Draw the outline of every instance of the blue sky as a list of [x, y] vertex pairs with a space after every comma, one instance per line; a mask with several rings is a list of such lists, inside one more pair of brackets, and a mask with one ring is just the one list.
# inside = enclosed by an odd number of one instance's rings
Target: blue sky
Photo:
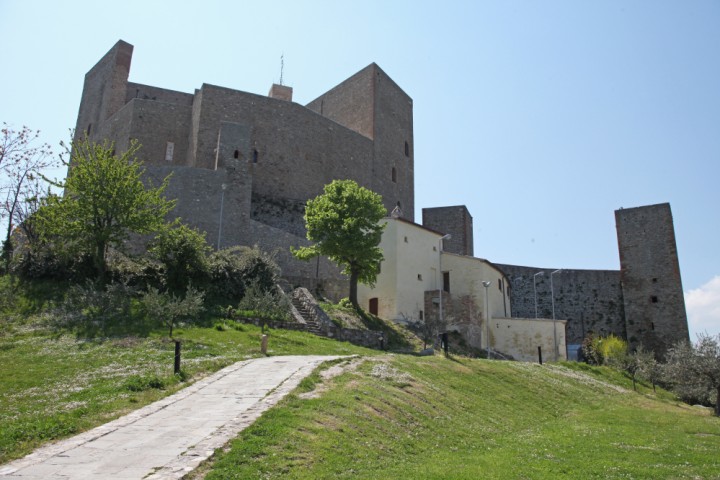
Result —
[[84, 75], [119, 38], [135, 45], [130, 81], [190, 92], [205, 82], [264, 95], [280, 75], [280, 55], [285, 57], [284, 83], [294, 87], [294, 101], [305, 104], [371, 62], [377, 62], [414, 100], [416, 220], [422, 207], [466, 204], [474, 218], [475, 254], [495, 262], [561, 268], [619, 269], [613, 210], [669, 201], [673, 210], [680, 261], [693, 339], [696, 332], [720, 333], [720, 214], [720, 54], [720, 2], [715, 0], [669, 1], [390, 1], [289, 1], [199, 2], [125, 1], [121, 3], [66, 1], [0, 0], [0, 41], [3, 46], [3, 72], [0, 76], [0, 121], [41, 130], [43, 140], [56, 145], [75, 124]]

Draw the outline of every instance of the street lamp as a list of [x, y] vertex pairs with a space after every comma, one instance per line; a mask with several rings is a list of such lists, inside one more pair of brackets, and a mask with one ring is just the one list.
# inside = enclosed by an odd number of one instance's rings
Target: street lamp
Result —
[[440, 276], [439, 289], [439, 317], [438, 328], [442, 327], [443, 323], [443, 318], [442, 301], [444, 286], [444, 279], [442, 269], [442, 259], [443, 245], [443, 241], [452, 238], [451, 234], [446, 234], [439, 239], [439, 272]]
[[217, 245], [217, 250], [220, 250], [222, 231], [223, 214], [224, 198], [224, 193], [227, 186], [224, 182], [221, 186], [222, 191], [221, 192], [220, 217], [219, 215], [219, 229]]
[[553, 327], [554, 349], [554, 357], [556, 362], [558, 359], [558, 350], [557, 339], [556, 324], [555, 315], [554, 296], [553, 279], [553, 275], [562, 271], [562, 269], [558, 269], [550, 273], [551, 281], [551, 295], [552, 309]]
[[537, 304], [537, 298], [536, 281], [536, 277], [539, 275], [544, 275], [544, 271], [540, 271], [533, 275], [534, 296], [535, 314], [535, 319], [539, 318], [538, 317]]
[[486, 292], [486, 338], [487, 358], [490, 359], [490, 347], [489, 326], [490, 319], [489, 308], [489, 300], [488, 289], [491, 284], [491, 281], [481, 281], [484, 287]]

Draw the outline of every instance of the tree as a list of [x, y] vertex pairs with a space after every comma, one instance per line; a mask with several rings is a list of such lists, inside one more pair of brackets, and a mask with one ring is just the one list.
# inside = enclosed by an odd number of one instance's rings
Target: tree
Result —
[[656, 385], [660, 376], [660, 370], [658, 361], [656, 360], [654, 352], [651, 350], [646, 350], [641, 344], [631, 356], [634, 369], [634, 375], [652, 383], [653, 391], [656, 391]]
[[54, 235], [63, 240], [71, 242], [88, 251], [92, 257], [98, 279], [104, 283], [107, 269], [106, 260], [108, 246], [119, 246], [131, 233], [146, 234], [158, 231], [165, 223], [164, 217], [174, 206], [175, 202], [166, 200], [162, 194], [169, 181], [169, 176], [165, 178], [161, 186], [154, 189], [152, 185], [146, 188], [141, 179], [144, 171], [135, 156], [141, 146], [134, 140], [126, 152], [116, 156], [113, 144], [107, 142], [100, 144], [84, 140], [73, 143], [68, 175], [62, 187], [66, 190], [64, 196], [51, 198], [48, 204], [38, 211], [44, 235]]
[[714, 396], [715, 415], [720, 417], [720, 335], [712, 336], [705, 334], [700, 334], [695, 345], [685, 341], [678, 343], [668, 351], [666, 364], [664, 368], [666, 379], [673, 385], [674, 389], [683, 400], [699, 401], [706, 403], [713, 403]]
[[203, 303], [205, 295], [189, 286], [182, 298], [174, 295], [175, 294], [161, 293], [156, 289], [151, 287], [147, 292], [143, 294], [141, 302], [146, 314], [153, 319], [161, 323], [169, 328], [169, 337], [172, 338], [174, 327], [178, 321], [195, 317], [204, 310]]
[[351, 180], [336, 180], [324, 187], [324, 193], [306, 203], [305, 218], [308, 239], [316, 244], [291, 250], [297, 258], [308, 260], [319, 255], [324, 255], [343, 268], [343, 273], [350, 277], [350, 289], [349, 298], [355, 309], [360, 310], [357, 299], [357, 286], [358, 282], [373, 286], [379, 272], [380, 263], [384, 257], [379, 245], [385, 225], [379, 222], [388, 213], [383, 205], [381, 196], [359, 185]]
[[34, 131], [25, 126], [19, 130], [13, 130], [7, 123], [3, 123], [3, 127], [0, 132], [0, 220], [7, 221], [5, 238], [3, 242], [3, 256], [5, 260], [7, 270], [12, 255], [13, 245], [11, 241], [11, 236], [15, 226], [21, 225], [27, 217], [28, 209], [32, 210], [32, 205], [37, 205], [37, 199], [43, 190], [40, 179], [42, 170], [58, 165], [58, 161], [52, 157], [52, 152], [48, 144], [37, 145], [40, 131]]

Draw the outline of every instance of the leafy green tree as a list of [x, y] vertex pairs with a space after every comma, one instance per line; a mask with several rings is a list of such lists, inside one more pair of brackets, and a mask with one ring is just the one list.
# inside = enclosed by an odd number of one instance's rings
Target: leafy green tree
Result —
[[107, 267], [106, 258], [109, 245], [117, 247], [132, 233], [146, 234], [158, 231], [165, 223], [164, 217], [174, 206], [175, 202], [166, 200], [162, 194], [169, 182], [168, 176], [158, 188], [144, 186], [142, 179], [144, 171], [136, 157], [140, 145], [133, 141], [129, 149], [116, 156], [113, 144], [107, 142], [99, 144], [85, 140], [73, 143], [68, 176], [64, 183], [65, 193], [63, 197], [53, 197], [38, 213], [42, 221], [42, 232], [84, 249], [92, 255], [98, 279], [105, 283]]
[[387, 214], [380, 195], [360, 186], [352, 180], [336, 180], [324, 187], [324, 193], [306, 203], [305, 218], [308, 239], [316, 243], [310, 246], [291, 250], [297, 258], [308, 260], [319, 255], [324, 255], [343, 268], [343, 273], [350, 277], [350, 300], [355, 309], [360, 310], [357, 299], [357, 283], [361, 282], [373, 286], [379, 272], [379, 266], [384, 257], [379, 245], [384, 227], [379, 221]]
[[714, 404], [716, 416], [720, 416], [720, 335], [712, 336], [705, 334], [698, 334], [698, 341], [694, 345], [686, 341], [679, 342], [668, 351], [664, 373], [666, 378], [673, 386], [674, 391], [685, 401], [697, 401], [707, 404]]

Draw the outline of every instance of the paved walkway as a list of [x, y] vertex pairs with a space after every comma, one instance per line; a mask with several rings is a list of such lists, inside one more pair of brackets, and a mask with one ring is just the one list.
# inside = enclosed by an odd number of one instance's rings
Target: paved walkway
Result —
[[178, 479], [192, 470], [260, 416], [262, 412], [276, 403], [294, 388], [323, 361], [339, 358], [335, 356], [277, 356], [250, 360], [236, 363], [170, 396], [109, 423], [74, 437], [41, 448], [29, 455], [0, 467], [0, 479]]

